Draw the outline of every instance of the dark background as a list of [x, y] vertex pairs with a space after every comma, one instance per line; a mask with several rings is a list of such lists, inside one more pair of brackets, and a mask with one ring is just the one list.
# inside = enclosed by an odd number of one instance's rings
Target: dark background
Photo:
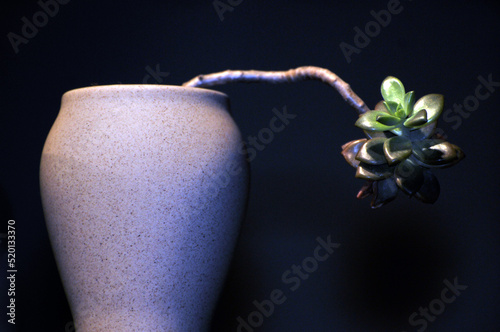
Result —
[[[363, 181], [354, 178], [354, 171], [339, 154], [342, 143], [364, 136], [353, 124], [357, 115], [332, 88], [314, 81], [287, 85], [239, 84], [216, 87], [230, 96], [233, 115], [245, 138], [268, 126], [274, 107], [298, 115], [251, 163], [251, 188], [248, 211], [223, 294], [213, 319], [213, 331], [236, 331], [238, 315], [245, 319], [256, 309], [252, 301], [269, 299], [272, 289], [283, 289], [287, 298], [255, 331], [415, 331], [408, 319], [411, 314], [440, 296], [444, 278], [469, 287], [426, 327], [428, 331], [500, 331], [500, 255], [498, 139], [500, 87], [478, 105], [477, 110], [439, 124], [451, 141], [463, 149], [468, 157], [454, 168], [436, 171], [443, 191], [436, 205], [427, 205], [401, 195], [394, 203], [377, 210], [370, 209], [368, 201], [354, 198]], [[2, 230], [8, 219], [16, 219], [17, 241], [16, 327], [18, 331], [64, 331], [70, 329], [72, 319], [51, 251], [39, 197], [38, 170], [43, 143], [57, 115], [62, 94], [67, 90], [92, 85], [142, 83], [150, 68], [164, 72], [156, 83], [178, 85], [199, 74], [229, 69], [285, 70], [306, 64], [329, 68], [345, 80], [372, 108], [380, 98], [379, 85], [387, 75], [396, 76], [419, 97], [429, 93], [445, 94], [445, 109], [464, 103], [480, 83], [478, 75], [500, 83], [499, 56], [500, 10], [494, 1], [401, 1], [402, 10], [347, 62], [340, 48], [340, 42], [354, 44], [355, 27], [363, 28], [374, 19], [370, 12], [387, 9], [389, 1], [233, 1], [233, 10], [224, 13], [222, 22], [211, 1], [70, 1], [15, 53], [7, 37], [9, 31], [20, 35], [24, 16], [31, 20], [41, 6], [34, 0], [1, 3], [0, 122], [0, 185]], [[313, 253], [317, 237], [328, 237], [342, 245], [293, 292], [280, 280], [283, 273]], [[6, 305], [6, 273], [1, 271], [1, 306]], [[0, 315], [0, 331], [10, 331], [5, 314]], [[1, 265], [3, 271], [7, 270], [4, 245]]]

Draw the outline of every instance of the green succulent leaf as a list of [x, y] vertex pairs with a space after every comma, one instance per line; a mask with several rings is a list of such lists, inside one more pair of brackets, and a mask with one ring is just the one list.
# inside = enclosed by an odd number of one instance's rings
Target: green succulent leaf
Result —
[[439, 183], [437, 179], [430, 170], [423, 170], [424, 178], [424, 182], [422, 186], [419, 190], [414, 196], [421, 201], [425, 203], [429, 203], [431, 204], [436, 202], [439, 196], [440, 192], [440, 187]]
[[398, 103], [398, 107], [396, 112], [397, 113], [393, 114], [399, 118], [403, 119], [407, 116], [405, 111], [403, 107], [403, 105], [399, 104]]
[[393, 168], [390, 168], [387, 164], [381, 165], [372, 165], [361, 162], [357, 168], [355, 177], [358, 178], [370, 180], [381, 180], [390, 177], [393, 173]]
[[382, 114], [377, 116], [376, 120], [380, 123], [387, 126], [395, 126], [400, 124], [401, 123], [401, 119], [396, 116]]
[[408, 136], [411, 141], [418, 141], [426, 139], [430, 137], [434, 134], [435, 129], [437, 125], [437, 121], [433, 122], [420, 128], [412, 130], [410, 130]]
[[365, 135], [369, 138], [383, 137], [387, 137], [386, 132], [381, 131], [369, 130], [364, 130]]
[[389, 165], [391, 165], [401, 161], [407, 158], [411, 155], [412, 151], [412, 145], [411, 141], [407, 138], [403, 136], [396, 136], [385, 140], [383, 147], [384, 153]]
[[414, 91], [407, 92], [404, 98], [403, 107], [405, 113], [405, 117], [410, 116], [408, 115], [412, 114], [415, 102], [415, 96]]
[[403, 105], [405, 94], [405, 90], [403, 85], [401, 81], [395, 77], [389, 76], [382, 82], [381, 89], [381, 93], [385, 101], [391, 101], [396, 102]]
[[387, 111], [382, 111], [374, 110], [365, 113], [359, 117], [354, 125], [360, 128], [366, 130], [386, 131], [394, 128], [402, 121], [397, 117], [390, 115]]
[[444, 104], [444, 97], [439, 94], [430, 94], [423, 97], [416, 101], [413, 112], [410, 117], [406, 120], [405, 125], [407, 123], [411, 123], [413, 118], [417, 118], [422, 116], [420, 111], [426, 109], [427, 122], [420, 125], [413, 126], [413, 128], [419, 128], [424, 126], [429, 123], [436, 121], [442, 112]]
[[379, 165], [387, 163], [384, 153], [384, 143], [388, 138], [378, 137], [380, 138], [374, 138], [369, 140], [361, 146], [355, 158], [360, 161], [367, 164], [374, 165]]
[[347, 143], [342, 146], [342, 154], [346, 160], [350, 165], [354, 167], [358, 167], [360, 162], [357, 160], [355, 158], [361, 147], [367, 140], [368, 139], [359, 139]]
[[400, 163], [396, 166], [394, 174], [396, 183], [401, 190], [410, 196], [414, 194], [419, 191], [423, 184], [424, 180], [423, 168], [413, 162], [409, 159], [406, 159]]
[[413, 152], [417, 159], [423, 166], [430, 167], [448, 167], [453, 165], [463, 159], [464, 155], [460, 148], [444, 140], [438, 139], [426, 139], [422, 141], [414, 142], [413, 147]]
[[396, 136], [396, 135], [389, 131], [378, 131], [368, 130], [364, 130], [365, 135], [369, 138], [383, 137], [388, 138]]
[[383, 101], [383, 103], [385, 107], [391, 115], [396, 115], [398, 109], [399, 103], [392, 101]]
[[399, 136], [403, 135], [403, 129], [401, 125], [399, 125], [390, 130], [390, 132], [397, 136]]
[[404, 126], [411, 128], [416, 128], [420, 127], [428, 122], [427, 111], [423, 109], [417, 112], [409, 118], [404, 122]]
[[398, 191], [398, 187], [393, 177], [389, 177], [389, 178], [381, 180], [375, 182], [373, 186], [374, 190], [374, 197], [371, 203], [371, 208], [378, 208], [388, 203], [396, 198]]

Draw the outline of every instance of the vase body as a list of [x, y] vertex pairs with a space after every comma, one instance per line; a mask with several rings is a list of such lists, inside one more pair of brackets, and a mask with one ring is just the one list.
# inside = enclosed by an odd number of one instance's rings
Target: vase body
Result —
[[248, 182], [248, 172], [239, 131], [229, 113], [227, 95], [210, 90], [169, 86], [141, 85], [112, 85], [71, 90], [63, 95], [60, 112], [46, 140], [41, 159], [40, 180], [43, 207], [51, 243], [77, 331], [203, 331], [209, 328], [211, 316], [224, 281], [244, 213]]

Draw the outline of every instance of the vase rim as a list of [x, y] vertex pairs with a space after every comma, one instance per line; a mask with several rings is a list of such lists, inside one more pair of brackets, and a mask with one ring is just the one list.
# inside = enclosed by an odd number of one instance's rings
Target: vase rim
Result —
[[193, 93], [212, 94], [228, 97], [225, 93], [218, 91], [210, 89], [195, 87], [188, 87], [177, 85], [146, 84], [111, 84], [107, 85], [99, 85], [83, 87], [72, 89], [65, 92], [63, 96], [68, 94], [97, 91], [110, 91], [108, 92], [117, 91], [162, 91], [160, 90], [169, 91], [173, 91], [177, 90], [182, 91], [189, 91]]

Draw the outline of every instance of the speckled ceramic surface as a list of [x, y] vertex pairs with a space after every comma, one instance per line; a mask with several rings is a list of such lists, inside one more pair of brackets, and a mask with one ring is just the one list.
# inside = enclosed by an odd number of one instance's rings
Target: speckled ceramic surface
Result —
[[239, 131], [228, 112], [228, 99], [224, 94], [204, 89], [150, 85], [112, 85], [75, 89], [64, 94], [60, 112], [48, 136], [43, 150], [40, 173], [42, 200], [51, 242], [75, 322], [76, 330], [80, 332], [115, 331], [202, 331], [207, 329], [229, 264], [243, 214], [247, 192], [248, 176]]

